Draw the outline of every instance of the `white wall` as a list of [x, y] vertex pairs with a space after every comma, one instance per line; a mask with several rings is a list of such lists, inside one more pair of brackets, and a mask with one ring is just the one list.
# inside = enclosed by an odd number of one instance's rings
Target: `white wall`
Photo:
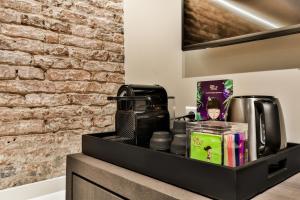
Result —
[[300, 34], [260, 41], [219, 48], [203, 50], [201, 57], [203, 62], [198, 68], [184, 69], [183, 65], [181, 47], [181, 0], [125, 0], [125, 79], [126, 83], [159, 84], [165, 87], [170, 95], [176, 96], [176, 105], [178, 114], [183, 113], [186, 105], [195, 105], [196, 85], [197, 81], [214, 79], [229, 78], [233, 79], [235, 84], [234, 95], [253, 94], [257, 94], [274, 95], [280, 99], [284, 112], [289, 141], [300, 142], [300, 69], [265, 72], [261, 72], [227, 75], [204, 77], [197, 77], [201, 67], [213, 67], [236, 66], [245, 67], [252, 65], [265, 67], [275, 65], [284, 65], [288, 67], [300, 67]]
[[60, 176], [62, 177], [58, 177], [41, 181], [23, 185], [0, 190], [0, 199], [3, 200], [55, 200], [60, 200], [65, 199], [65, 194], [66, 176]]

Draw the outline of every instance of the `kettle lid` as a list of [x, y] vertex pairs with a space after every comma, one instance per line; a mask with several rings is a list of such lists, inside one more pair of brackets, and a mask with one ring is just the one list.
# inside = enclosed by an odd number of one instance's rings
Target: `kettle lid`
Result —
[[275, 97], [274, 96], [260, 95], [245, 95], [241, 96], [235, 96], [232, 98], [264, 98], [275, 99]]

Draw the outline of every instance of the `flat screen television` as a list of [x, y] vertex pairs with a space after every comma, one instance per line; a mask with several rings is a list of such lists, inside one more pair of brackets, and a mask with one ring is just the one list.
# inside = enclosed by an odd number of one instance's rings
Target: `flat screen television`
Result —
[[183, 0], [183, 38], [182, 42], [183, 50], [191, 50], [216, 47], [264, 39], [298, 33], [300, 32], [300, 0]]

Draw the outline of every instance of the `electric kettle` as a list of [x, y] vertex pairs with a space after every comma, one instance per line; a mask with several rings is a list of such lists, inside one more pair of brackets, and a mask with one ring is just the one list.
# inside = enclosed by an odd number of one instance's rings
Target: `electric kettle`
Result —
[[275, 153], [282, 149], [286, 148], [287, 144], [284, 120], [280, 103], [278, 99], [272, 96], [234, 96], [230, 101], [227, 113], [226, 120], [230, 122], [235, 122], [248, 123], [248, 141], [249, 161], [253, 161], [260, 157]]

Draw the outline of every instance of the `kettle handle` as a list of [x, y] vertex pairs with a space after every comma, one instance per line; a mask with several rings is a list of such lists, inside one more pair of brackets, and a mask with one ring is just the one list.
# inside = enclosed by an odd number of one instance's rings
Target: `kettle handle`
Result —
[[255, 106], [256, 114], [260, 115], [261, 119], [259, 123], [259, 128], [257, 128], [258, 133], [260, 133], [256, 135], [259, 137], [259, 141], [263, 140], [262, 139], [261, 137], [262, 135], [261, 131], [264, 131], [265, 135], [265, 145], [264, 154], [276, 153], [280, 150], [281, 140], [280, 125], [279, 112], [277, 104], [276, 105], [273, 101], [267, 100], [259, 100], [254, 102]]

